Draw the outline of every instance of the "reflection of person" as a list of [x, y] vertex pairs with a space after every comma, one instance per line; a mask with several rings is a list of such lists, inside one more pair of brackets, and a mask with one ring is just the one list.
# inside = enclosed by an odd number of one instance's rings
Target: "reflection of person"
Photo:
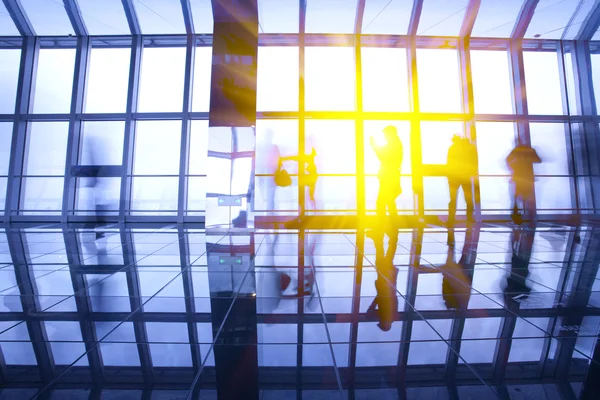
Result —
[[[260, 145], [259, 153], [264, 157], [261, 161], [262, 172], [268, 174], [275, 174], [278, 168], [278, 164], [280, 156], [280, 149], [274, 142], [274, 133], [272, 129], [267, 129], [265, 133], [264, 140]], [[277, 187], [275, 183], [274, 177], [269, 177], [261, 181], [264, 188], [263, 192], [266, 199], [266, 207], [267, 211], [271, 212], [275, 210], [275, 193]]]
[[512, 308], [519, 308], [520, 304], [525, 303], [529, 297], [531, 290], [531, 286], [526, 282], [529, 275], [529, 264], [533, 245], [534, 231], [522, 229], [513, 229], [510, 236], [511, 251], [511, 271], [501, 285], [504, 295], [505, 305]]
[[397, 289], [396, 287], [398, 271], [393, 262], [397, 247], [398, 233], [396, 230], [395, 234], [390, 233], [390, 238], [387, 252], [384, 252], [384, 247], [383, 234], [373, 239], [375, 244], [376, 256], [375, 266], [378, 274], [375, 284], [377, 294], [375, 298], [367, 311], [367, 315], [377, 315], [379, 322], [378, 326], [383, 331], [390, 331], [393, 321], [397, 319], [398, 307]]
[[442, 295], [447, 309], [466, 310], [470, 299], [474, 270], [475, 261], [476, 261], [479, 232], [477, 229], [468, 228], [465, 234], [465, 241], [462, 250], [460, 259], [457, 264], [454, 260], [454, 233], [452, 229], [448, 229], [448, 251], [446, 264], [441, 267], [443, 275], [442, 284]]
[[511, 173], [511, 181], [513, 220], [520, 223], [519, 204], [517, 203], [521, 202], [523, 211], [529, 214], [530, 220], [534, 220], [535, 216], [534, 175], [533, 164], [542, 162], [542, 161], [535, 149], [519, 140], [518, 144], [509, 154], [506, 159], [507, 165]]
[[383, 233], [386, 219], [386, 208], [391, 217], [397, 216], [396, 198], [402, 193], [400, 182], [400, 171], [403, 155], [403, 147], [395, 126], [390, 126], [384, 127], [383, 131], [385, 136], [386, 144], [381, 146], [376, 143], [374, 137], [370, 137], [370, 143], [380, 162], [380, 168], [378, 173], [379, 185], [379, 190], [376, 205], [376, 209], [378, 220], [378, 225], [376, 230], [369, 233], [369, 236], [376, 236]]
[[454, 223], [456, 213], [458, 194], [460, 188], [462, 188], [467, 208], [467, 220], [472, 222], [474, 213], [473, 190], [474, 177], [477, 175], [477, 153], [476, 146], [471, 143], [468, 139], [455, 135], [452, 140], [452, 144], [448, 150], [446, 167], [448, 179], [450, 200], [449, 205], [449, 209], [448, 224], [450, 225]]

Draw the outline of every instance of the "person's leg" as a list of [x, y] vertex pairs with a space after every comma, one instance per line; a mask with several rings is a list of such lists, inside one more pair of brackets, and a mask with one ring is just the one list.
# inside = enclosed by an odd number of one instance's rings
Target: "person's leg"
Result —
[[467, 209], [467, 216], [466, 216], [468, 221], [473, 221], [474, 217], [474, 209], [473, 196], [472, 183], [470, 179], [462, 182], [461, 187], [462, 187], [465, 200]]
[[387, 205], [386, 192], [385, 182], [380, 179], [379, 182], [379, 187], [378, 196], [376, 201], [377, 229], [379, 230], [383, 230], [385, 222]]
[[450, 200], [448, 206], [448, 224], [453, 224], [455, 219], [456, 212], [457, 200], [459, 186], [458, 182], [448, 179], [449, 192]]

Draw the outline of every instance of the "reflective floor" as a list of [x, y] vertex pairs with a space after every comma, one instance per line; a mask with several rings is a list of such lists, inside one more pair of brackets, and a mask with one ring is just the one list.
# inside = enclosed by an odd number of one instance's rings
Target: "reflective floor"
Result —
[[60, 225], [3, 228], [0, 234], [0, 399], [349, 399], [597, 399], [600, 376], [600, 347], [597, 343], [600, 321], [600, 227], [543, 224], [533, 227], [481, 224], [449, 230], [435, 225], [390, 233], [320, 230], [256, 231], [251, 233], [211, 234], [187, 225], [159, 226], [111, 225], [94, 230]]

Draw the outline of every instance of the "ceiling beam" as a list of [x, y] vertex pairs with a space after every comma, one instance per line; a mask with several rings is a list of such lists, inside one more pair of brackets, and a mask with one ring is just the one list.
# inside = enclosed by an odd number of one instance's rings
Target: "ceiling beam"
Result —
[[64, 6], [70, 21], [77, 36], [86, 36], [89, 34], [81, 13], [81, 11], [77, 0], [63, 0]]
[[195, 30], [192, 12], [190, 0], [181, 0], [182, 9], [186, 31], [187, 34], [194, 34]]
[[133, 5], [133, 0], [122, 0], [122, 2], [128, 23], [130, 29], [131, 35], [138, 35], [142, 34], [140, 25], [138, 17], [135, 9]]
[[362, 33], [362, 29], [366, 0], [358, 0], [355, 19], [354, 34], [360, 34]]
[[18, 0], [3, 0], [7, 11], [15, 24], [21, 35], [26, 36], [35, 36], [36, 34], [32, 24], [28, 18], [26, 14], [20, 1]]
[[414, 0], [407, 34], [410, 36], [416, 36], [418, 27], [423, 6], [424, 0]]
[[526, 0], [522, 6], [510, 36], [511, 39], [521, 39], [523, 38], [532, 19], [536, 8], [540, 0]]
[[591, 11], [590, 11], [581, 25], [579, 30], [574, 39], [577, 40], [591, 40], [597, 31], [600, 26], [600, 0], [596, 0]]
[[460, 30], [459, 37], [470, 37], [481, 5], [481, 0], [469, 0], [466, 11]]

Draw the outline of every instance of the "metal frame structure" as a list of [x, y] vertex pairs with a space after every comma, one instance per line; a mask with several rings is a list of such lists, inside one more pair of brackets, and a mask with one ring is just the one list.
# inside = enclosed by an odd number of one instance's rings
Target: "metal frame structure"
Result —
[[[366, 35], [361, 32], [365, 3], [359, 0], [356, 12], [354, 34], [324, 35], [305, 33], [306, 1], [299, 1], [299, 34], [259, 34], [259, 46], [297, 46], [299, 51], [299, 107], [297, 112], [258, 112], [257, 119], [298, 119], [299, 149], [304, 149], [306, 119], [347, 119], [355, 121], [356, 171], [357, 216], [364, 216], [367, 212], [364, 200], [365, 185], [363, 143], [364, 131], [363, 122], [367, 120], [411, 120], [413, 185], [415, 192], [415, 212], [420, 218], [432, 212], [426, 212], [422, 192], [424, 175], [421, 159], [420, 121], [462, 121], [471, 140], [476, 141], [475, 123], [479, 121], [511, 121], [516, 123], [518, 136], [529, 141], [529, 122], [563, 122], [567, 128], [565, 134], [569, 141], [573, 192], [572, 215], [596, 214], [599, 207], [597, 177], [600, 172], [593, 162], [600, 149], [597, 137], [600, 118], [595, 113], [593, 87], [590, 69], [590, 46], [588, 42], [600, 25], [600, 12], [596, 4], [579, 30], [575, 41], [522, 39], [539, 1], [532, 0], [525, 1], [510, 37], [506, 39], [482, 39], [470, 37], [480, 5], [478, 0], [469, 0], [456, 47], [461, 71], [463, 114], [423, 113], [419, 108], [416, 49], [421, 48], [436, 48], [443, 42], [454, 42], [451, 38], [420, 37], [416, 35], [424, 1], [415, 0], [407, 35]], [[125, 120], [124, 151], [120, 177], [121, 181], [120, 206], [115, 221], [181, 222], [202, 222], [204, 217], [187, 215], [189, 142], [190, 121], [208, 119], [208, 112], [191, 112], [191, 97], [196, 46], [211, 46], [211, 36], [195, 34], [190, 2], [186, 0], [181, 1], [187, 37], [177, 36], [143, 35], [133, 2], [129, 0], [122, 1], [131, 33], [131, 59], [126, 113], [120, 114], [91, 114], [83, 112], [89, 57], [95, 44], [102, 40], [102, 46], [122, 46], [122, 37], [101, 37], [89, 36], [76, 0], [64, 0], [65, 9], [76, 33], [77, 38], [54, 38], [38, 37], [18, 0], [3, 0], [22, 37], [0, 38], [0, 48], [6, 44], [22, 49], [15, 113], [0, 115], [0, 121], [14, 122], [7, 194], [3, 222], [7, 223], [23, 221], [40, 222], [76, 222], [88, 219], [74, 210], [78, 179], [71, 174], [71, 167], [77, 163], [82, 122], [86, 121]], [[177, 119], [182, 121], [182, 133], [177, 207], [172, 216], [146, 214], [137, 216], [131, 208], [133, 153], [137, 120]], [[23, 178], [22, 174], [28, 126], [31, 121], [69, 121], [69, 131], [62, 208], [52, 214], [32, 213], [20, 209]], [[305, 111], [304, 56], [306, 46], [324, 46], [329, 44], [353, 46], [355, 55], [356, 77], [356, 111], [330, 113]], [[411, 112], [365, 112], [362, 108], [362, 69], [361, 48], [365, 46], [398, 47], [407, 48]], [[186, 47], [186, 54], [182, 112], [159, 112], [141, 113], [137, 111], [138, 88], [143, 48], [150, 45]], [[508, 49], [513, 86], [515, 111], [514, 115], [487, 115], [474, 113], [471, 73], [470, 49]], [[76, 50], [76, 61], [70, 114], [35, 114], [31, 112], [39, 47], [62, 47], [70, 41]], [[560, 74], [567, 104], [571, 97], [565, 94], [570, 90], [583, 113], [572, 112], [574, 104], [565, 115], [532, 115], [528, 113], [523, 60], [523, 51], [556, 51], [560, 58]], [[577, 62], [567, 65], [562, 61], [565, 45], [574, 50]], [[300, 176], [298, 213], [304, 216], [304, 182]], [[568, 68], [572, 68], [576, 87], [567, 89], [568, 80], [566, 76]], [[486, 220], [503, 219], [507, 217], [486, 215]], [[548, 214], [545, 218], [552, 219], [558, 215]], [[319, 224], [328, 225], [327, 217]]]

